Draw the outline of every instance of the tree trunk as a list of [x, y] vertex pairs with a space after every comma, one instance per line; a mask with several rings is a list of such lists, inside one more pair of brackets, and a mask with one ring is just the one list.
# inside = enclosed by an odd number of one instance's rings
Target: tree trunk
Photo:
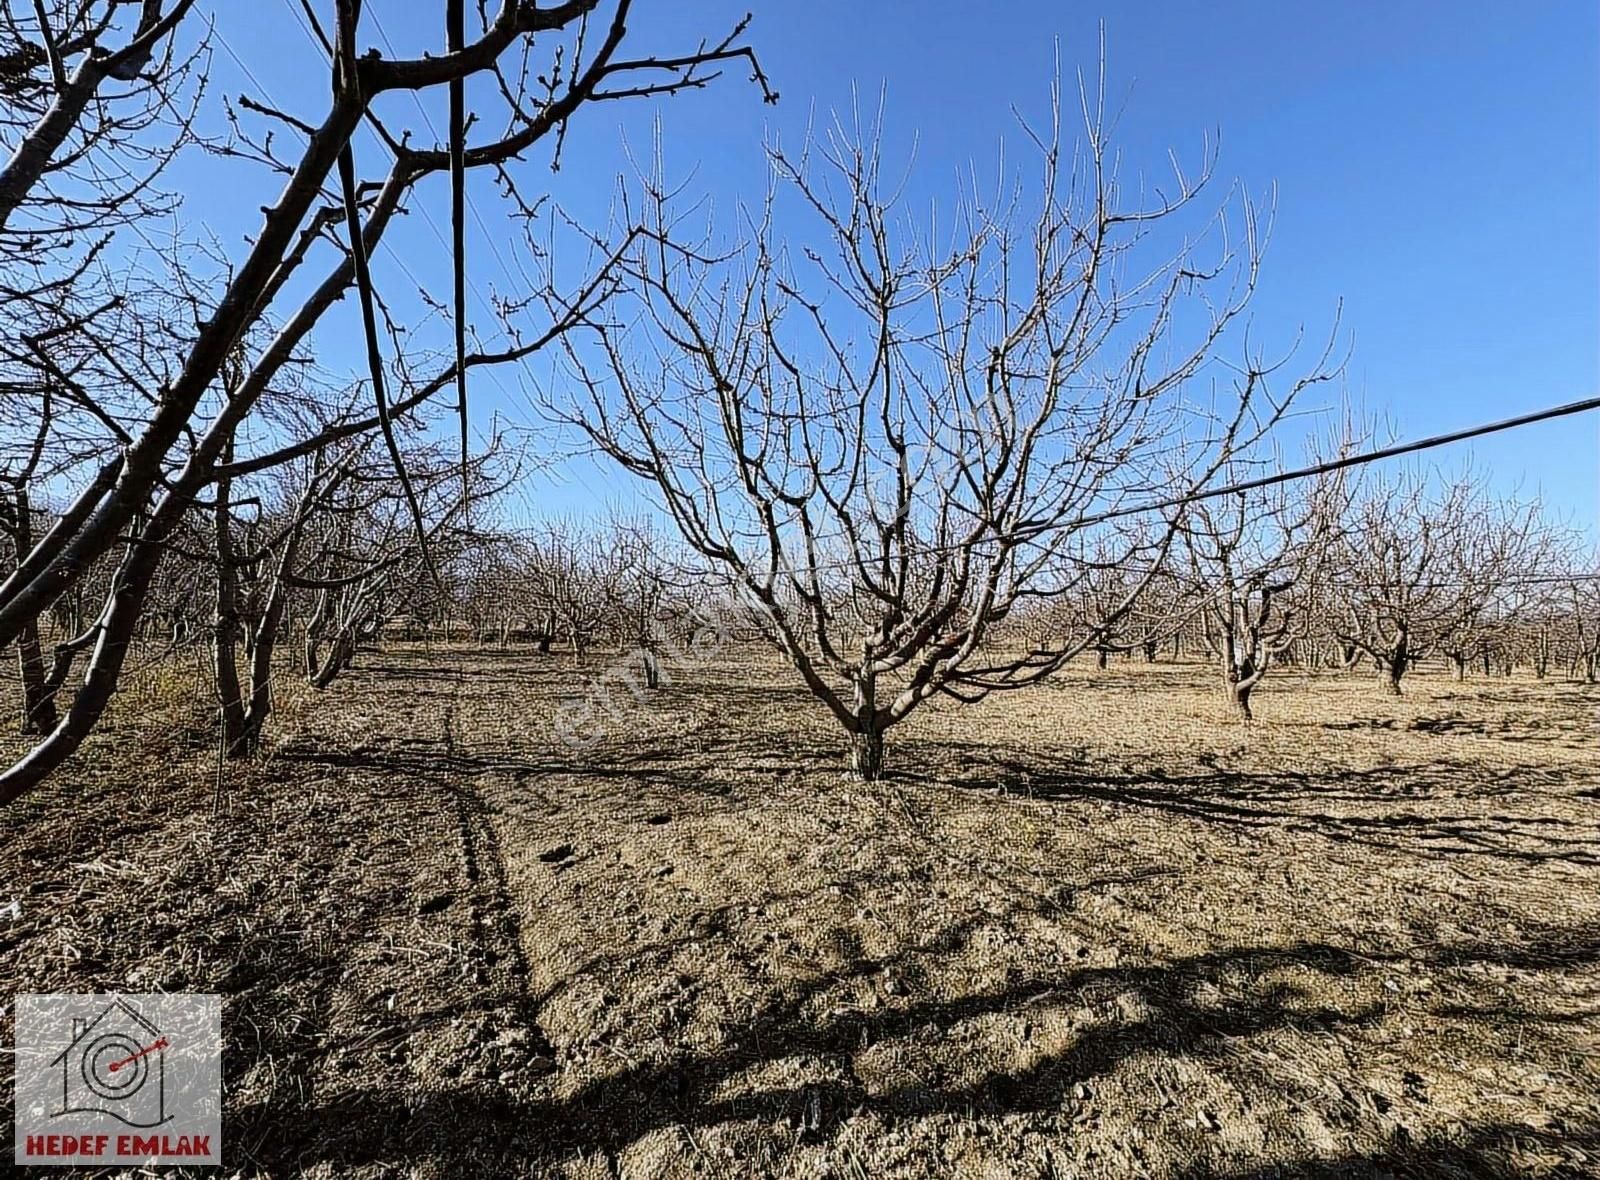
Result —
[[[237, 579], [238, 569], [231, 534], [231, 479], [221, 478], [215, 486], [214, 534], [217, 566], [213, 637], [212, 642], [216, 694], [219, 706], [222, 747], [227, 758], [238, 758], [247, 753], [246, 720], [237, 667], [237, 646], [240, 632]], [[234, 454], [231, 439], [224, 447], [222, 462], [231, 463]]]
[[53, 693], [47, 690], [45, 668], [38, 635], [38, 626], [36, 620], [25, 625], [18, 636], [18, 660], [23, 692], [23, 710], [22, 733], [27, 734], [44, 734], [55, 728], [58, 718]]
[[242, 734], [243, 754], [254, 754], [260, 747], [266, 723], [271, 711], [271, 672], [274, 649], [283, 624], [289, 598], [287, 580], [292, 571], [303, 532], [303, 524], [294, 528], [286, 540], [284, 551], [274, 571], [273, 580], [259, 620], [254, 629], [250, 653], [250, 692]]
[[326, 658], [319, 666], [314, 663], [309, 679], [312, 686], [321, 689], [329, 687], [339, 674], [350, 666], [354, 657], [355, 641], [348, 629], [341, 629], [334, 637]]
[[1379, 661], [1380, 668], [1384, 675], [1386, 688], [1391, 695], [1401, 696], [1401, 680], [1411, 661], [1407, 632], [1402, 627], [1391, 647], [1387, 659]]
[[1230, 625], [1222, 634], [1222, 667], [1227, 695], [1233, 709], [1241, 720], [1248, 721], [1253, 719], [1249, 701], [1251, 692], [1257, 680], [1257, 662], [1252, 651], [1246, 649], [1243, 653]]
[[856, 682], [854, 700], [854, 723], [849, 754], [851, 770], [865, 781], [875, 781], [881, 778], [884, 761], [884, 739], [876, 705], [875, 672], [864, 668]]
[[1459, 682], [1464, 681], [1465, 677], [1466, 658], [1464, 654], [1457, 654], [1450, 656], [1454, 667], [1454, 679]]
[[881, 778], [884, 758], [884, 742], [882, 733], [873, 729], [869, 720], [864, 729], [859, 729], [851, 735], [850, 764], [852, 771], [865, 781], [875, 781]]
[[[37, 618], [26, 622], [18, 634], [18, 663], [23, 692], [23, 712], [21, 732], [25, 734], [45, 734], [54, 729], [58, 721], [53, 692], [49, 690], [39, 636], [38, 622]], [[16, 533], [14, 541], [19, 558], [33, 549], [31, 506], [27, 490], [19, 487], [16, 496]]]
[[316, 605], [306, 626], [304, 637], [304, 673], [308, 682], [317, 687], [322, 687], [333, 678], [330, 673], [323, 681], [326, 670], [323, 655], [323, 647], [328, 627], [332, 623], [334, 613], [331, 590], [325, 588], [319, 592]]
[[1104, 647], [1097, 649], [1097, 669], [1104, 671], [1108, 665], [1108, 650]]
[[337, 676], [340, 666], [337, 654], [331, 656], [310, 678], [310, 682], [313, 687], [320, 689], [328, 687]]
[[252, 756], [260, 748], [267, 720], [271, 710], [271, 662], [280, 616], [269, 604], [268, 611], [255, 631], [255, 638], [250, 657], [250, 693], [241, 734], [239, 756]]

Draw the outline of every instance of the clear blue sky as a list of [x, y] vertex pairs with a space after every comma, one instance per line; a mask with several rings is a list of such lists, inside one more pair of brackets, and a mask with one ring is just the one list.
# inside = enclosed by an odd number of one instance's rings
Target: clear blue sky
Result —
[[[573, 213], [602, 220], [625, 140], [644, 149], [659, 115], [669, 159], [723, 211], [761, 195], [763, 138], [797, 139], [809, 119], [885, 93], [891, 149], [918, 141], [917, 195], [938, 196], [970, 162], [992, 163], [998, 136], [1017, 141], [1012, 107], [1041, 112], [1058, 44], [1065, 74], [1095, 68], [1100, 22], [1106, 26], [1110, 92], [1124, 101], [1117, 139], [1130, 172], [1163, 170], [1169, 146], [1193, 160], [1204, 132], [1221, 130], [1221, 171], [1260, 193], [1278, 183], [1278, 221], [1254, 315], [1263, 333], [1322, 332], [1340, 298], [1355, 343], [1350, 390], [1407, 438], [1593, 395], [1600, 385], [1600, 6], [1589, 0], [1515, 5], [1482, 2], [1190, 3], [909, 2], [637, 0], [634, 52], [680, 53], [702, 36], [717, 36], [753, 5], [750, 38], [783, 101], [766, 107], [738, 67], [710, 90], [656, 103], [603, 104], [575, 120], [559, 175], [550, 174], [547, 155], [530, 158], [519, 172], [528, 192], [550, 191]], [[1519, 484], [1587, 527], [1600, 520], [1600, 417], [1588, 415], [1479, 443], [1472, 453], [1506, 488]], [[221, 33], [277, 102], [308, 116], [322, 111], [328, 74], [282, 0], [243, 4], [207, 0]], [[273, 188], [244, 166], [209, 159], [184, 164], [190, 211], [232, 245], [256, 225]], [[564, 512], [623, 492], [621, 478], [578, 464], [563, 484], [536, 483], [527, 504]], [[448, 264], [430, 228], [414, 216], [389, 244], [439, 297], [448, 292]], [[443, 8], [410, 0], [367, 0], [402, 54], [442, 43], [421, 18]], [[492, 410], [526, 419], [515, 376], [476, 383], [476, 417], [485, 425]], [[480, 289], [509, 290], [508, 276], [475, 224], [469, 244]], [[326, 364], [360, 369], [348, 325], [339, 320], [317, 338]], [[472, 197], [504, 253], [515, 248], [487, 179], [477, 180]], [[216, 55], [216, 83], [230, 95], [255, 90], [226, 51]], [[438, 180], [423, 191], [436, 225], [448, 225], [446, 186]], [[407, 98], [388, 113], [428, 135]], [[428, 100], [435, 125], [444, 126], [442, 96]], [[381, 166], [380, 152], [367, 146], [364, 172]], [[410, 285], [392, 266], [379, 276]]]

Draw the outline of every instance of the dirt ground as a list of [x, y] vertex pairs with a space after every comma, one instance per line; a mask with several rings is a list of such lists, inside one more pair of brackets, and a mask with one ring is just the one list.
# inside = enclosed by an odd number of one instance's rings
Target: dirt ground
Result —
[[[226, 1174], [346, 1176], [753, 1177], [1475, 1177], [1600, 1176], [1600, 692], [1577, 684], [1413, 676], [1397, 701], [1366, 676], [1275, 672], [1258, 693], [1255, 725], [1232, 722], [1205, 666], [1119, 663], [972, 707], [935, 706], [891, 735], [892, 780], [868, 785], [845, 778], [831, 725], [773, 664], [753, 654], [679, 678], [640, 707], [622, 693], [598, 743], [574, 750], [557, 738], [558, 710], [580, 679], [565, 656], [397, 646], [369, 653], [323, 697], [287, 689], [268, 756], [219, 780], [200, 678], [173, 671], [140, 677], [88, 751], [44, 791], [0, 812], [0, 991], [214, 991], [224, 994]], [[9, 1057], [0, 1057], [0, 1101], [10, 1105]]]

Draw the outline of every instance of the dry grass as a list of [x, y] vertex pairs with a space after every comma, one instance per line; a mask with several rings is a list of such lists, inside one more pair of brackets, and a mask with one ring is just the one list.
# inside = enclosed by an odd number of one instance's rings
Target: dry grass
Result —
[[1397, 702], [1364, 677], [1274, 676], [1260, 692], [1255, 726], [1234, 724], [1201, 666], [1117, 664], [969, 709], [930, 709], [892, 736], [892, 781], [864, 786], [839, 773], [836, 735], [772, 665], [753, 657], [669, 687], [616, 718], [598, 746], [576, 754], [555, 739], [555, 709], [577, 677], [561, 657], [401, 649], [371, 654], [325, 702], [299, 692], [266, 759], [229, 777], [222, 813], [211, 816], [215, 769], [203, 693], [179, 676], [131, 698], [74, 772], [0, 816], [0, 904], [20, 895], [22, 920], [0, 922], [5, 988], [218, 990], [226, 995], [227, 1157], [244, 1174], [905, 1177], [1586, 1176], [1600, 1170], [1600, 767], [1594, 690], [1560, 683], [1414, 678]]

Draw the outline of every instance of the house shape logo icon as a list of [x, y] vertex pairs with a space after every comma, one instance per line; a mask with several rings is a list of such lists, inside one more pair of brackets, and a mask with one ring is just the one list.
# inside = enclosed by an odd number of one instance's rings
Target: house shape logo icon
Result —
[[51, 1117], [89, 1112], [108, 1115], [132, 1127], [153, 1127], [167, 1122], [165, 1060], [168, 1042], [161, 1032], [127, 1001], [116, 997], [92, 1020], [73, 1018], [71, 1043], [49, 1064], [52, 1071], [59, 1070], [60, 1104]]

